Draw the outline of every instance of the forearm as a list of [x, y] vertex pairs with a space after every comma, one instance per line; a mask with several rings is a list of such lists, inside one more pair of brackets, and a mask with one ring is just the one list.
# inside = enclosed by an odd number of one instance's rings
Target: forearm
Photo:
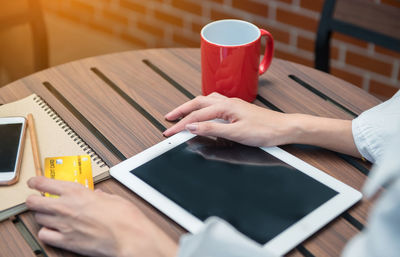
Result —
[[313, 145], [339, 152], [351, 155], [357, 157], [361, 157], [361, 156], [354, 142], [352, 131], [352, 121], [350, 120], [333, 119], [301, 114], [291, 114], [293, 133], [290, 143], [306, 144]]

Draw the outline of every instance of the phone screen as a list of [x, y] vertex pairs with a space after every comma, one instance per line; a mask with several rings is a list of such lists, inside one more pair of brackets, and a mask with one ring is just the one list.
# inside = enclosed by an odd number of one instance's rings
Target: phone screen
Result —
[[21, 134], [22, 124], [18, 123], [19, 124], [1, 124], [0, 127], [0, 172], [10, 172], [14, 171], [16, 163], [17, 156], [19, 143]]

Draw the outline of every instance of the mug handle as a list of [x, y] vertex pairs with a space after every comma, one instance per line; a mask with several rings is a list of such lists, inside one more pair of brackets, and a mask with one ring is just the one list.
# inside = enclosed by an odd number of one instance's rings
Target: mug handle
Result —
[[261, 35], [261, 37], [265, 36], [266, 38], [266, 45], [265, 49], [264, 56], [259, 66], [259, 75], [261, 75], [266, 72], [266, 71], [270, 65], [272, 60], [274, 48], [274, 41], [272, 35], [267, 31], [263, 29], [260, 29]]

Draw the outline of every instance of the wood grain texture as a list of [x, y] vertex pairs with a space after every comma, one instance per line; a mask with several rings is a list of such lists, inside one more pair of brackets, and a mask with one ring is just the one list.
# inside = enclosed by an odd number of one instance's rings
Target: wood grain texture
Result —
[[[142, 60], [148, 60], [159, 68], [193, 95], [201, 94], [200, 53], [198, 49], [154, 49], [128, 52], [90, 58], [55, 67], [29, 76], [0, 89], [0, 102], [10, 102], [29, 95], [34, 92], [42, 96], [69, 125], [104, 159], [112, 166], [120, 161], [45, 87], [41, 83], [48, 81], [77, 109], [122, 153], [128, 157], [135, 154], [164, 139], [159, 129], [90, 69], [95, 67], [116, 84], [121, 91], [143, 108], [163, 126], [168, 127], [173, 125], [162, 118], [168, 111], [188, 100], [188, 98], [145, 64]], [[344, 82], [329, 75], [311, 70], [302, 66], [275, 59], [269, 71], [260, 80], [260, 95], [286, 112], [299, 112], [322, 116], [351, 119], [352, 117], [335, 106], [319, 97], [286, 76], [294, 74], [357, 114], [379, 102], [368, 94]], [[284, 148], [300, 158], [355, 188], [360, 189], [365, 180], [365, 176], [348, 163], [331, 152], [324, 150], [289, 146]], [[350, 238], [358, 232], [355, 228], [342, 218], [338, 218], [304, 243], [305, 248], [317, 256], [336, 256]], [[110, 179], [95, 186], [105, 191], [116, 194], [128, 199], [135, 204], [166, 233], [177, 242], [179, 238], [186, 231], [173, 222], [129, 190], [114, 180]], [[372, 203], [368, 201], [364, 201], [350, 210], [352, 216], [364, 223]], [[28, 212], [19, 216], [35, 236], [39, 228], [35, 222], [32, 213]], [[45, 250], [48, 256], [74, 256], [73, 254], [43, 245], [39, 242]], [[296, 249], [287, 256], [303, 256]], [[254, 104], [263, 105], [258, 100]]]
[[154, 144], [163, 138], [160, 132], [155, 129], [153, 125], [119, 96], [94, 74], [83, 65], [83, 62], [78, 61], [56, 67], [37, 74], [37, 79], [36, 83], [40, 83], [44, 81], [48, 81], [74, 106], [112, 143], [127, 157], [131, 156]]
[[340, 218], [338, 218], [326, 226], [316, 234], [311, 237], [303, 243], [307, 250], [311, 252], [314, 255], [319, 257], [332, 256], [341, 256], [341, 253], [347, 243], [349, 239], [348, 235], [354, 235], [359, 232], [351, 225], [345, 221]]
[[[19, 80], [10, 84], [9, 84], [1, 89], [0, 98], [4, 103], [15, 101], [22, 98], [26, 97], [33, 93], [35, 93], [42, 97], [63, 119], [80, 137], [92, 147], [97, 154], [105, 160], [112, 165], [114, 165], [120, 162], [113, 154], [96, 139], [94, 135], [83, 126], [81, 122], [77, 119], [47, 90], [45, 88], [42, 84], [29, 76], [24, 80]], [[32, 89], [29, 87], [33, 87]]]
[[[133, 99], [144, 108], [149, 111], [150, 114], [166, 127], [170, 126], [172, 123], [165, 120], [164, 116], [168, 111], [173, 109], [178, 104], [183, 104], [187, 99], [179, 91], [172, 87], [163, 79], [156, 74], [142, 62], [142, 60], [140, 52], [128, 52], [124, 54], [110, 55], [96, 58], [95, 60], [91, 59], [83, 63], [89, 67], [96, 67], [100, 70], [120, 87], [125, 92]], [[112, 62], [112, 67], [108, 64]]]
[[6, 220], [0, 223], [0, 256], [14, 257], [27, 256], [32, 256], [32, 257], [36, 256], [30, 247], [26, 242], [22, 236], [14, 225], [10, 220]]
[[300, 253], [297, 249], [293, 249], [293, 250], [286, 254], [285, 256], [288, 257], [304, 257], [304, 255]]
[[284, 66], [289, 74], [297, 74], [302, 73], [300, 78], [321, 92], [358, 114], [382, 102], [373, 95], [367, 93], [362, 89], [353, 85], [350, 83], [334, 76], [328, 76], [323, 72], [303, 65], [290, 62], [283, 60], [275, 60], [280, 66]]

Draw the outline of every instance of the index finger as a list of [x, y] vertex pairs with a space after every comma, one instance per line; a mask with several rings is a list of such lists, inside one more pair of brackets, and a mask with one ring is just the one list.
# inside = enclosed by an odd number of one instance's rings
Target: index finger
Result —
[[78, 184], [73, 182], [51, 179], [41, 176], [37, 176], [39, 177], [34, 177], [29, 179], [27, 183], [30, 188], [37, 190], [41, 192], [45, 192], [56, 195], [62, 195], [66, 191], [73, 188], [77, 188], [75, 187], [80, 185]]
[[165, 131], [163, 133], [164, 136], [170, 136], [175, 134], [185, 129], [186, 125], [197, 122], [200, 122], [214, 119], [219, 118], [221, 118], [221, 114], [224, 110], [224, 107], [221, 106], [217, 104], [216, 105], [208, 106], [208, 107], [197, 110], [191, 113], [169, 128]]
[[192, 112], [209, 106], [213, 104], [218, 102], [222, 97], [223, 99], [222, 95], [216, 94], [211, 94], [207, 96], [198, 96], [195, 98], [179, 106], [167, 114], [165, 116], [166, 119], [172, 121], [176, 120], [180, 118], [184, 117]]

